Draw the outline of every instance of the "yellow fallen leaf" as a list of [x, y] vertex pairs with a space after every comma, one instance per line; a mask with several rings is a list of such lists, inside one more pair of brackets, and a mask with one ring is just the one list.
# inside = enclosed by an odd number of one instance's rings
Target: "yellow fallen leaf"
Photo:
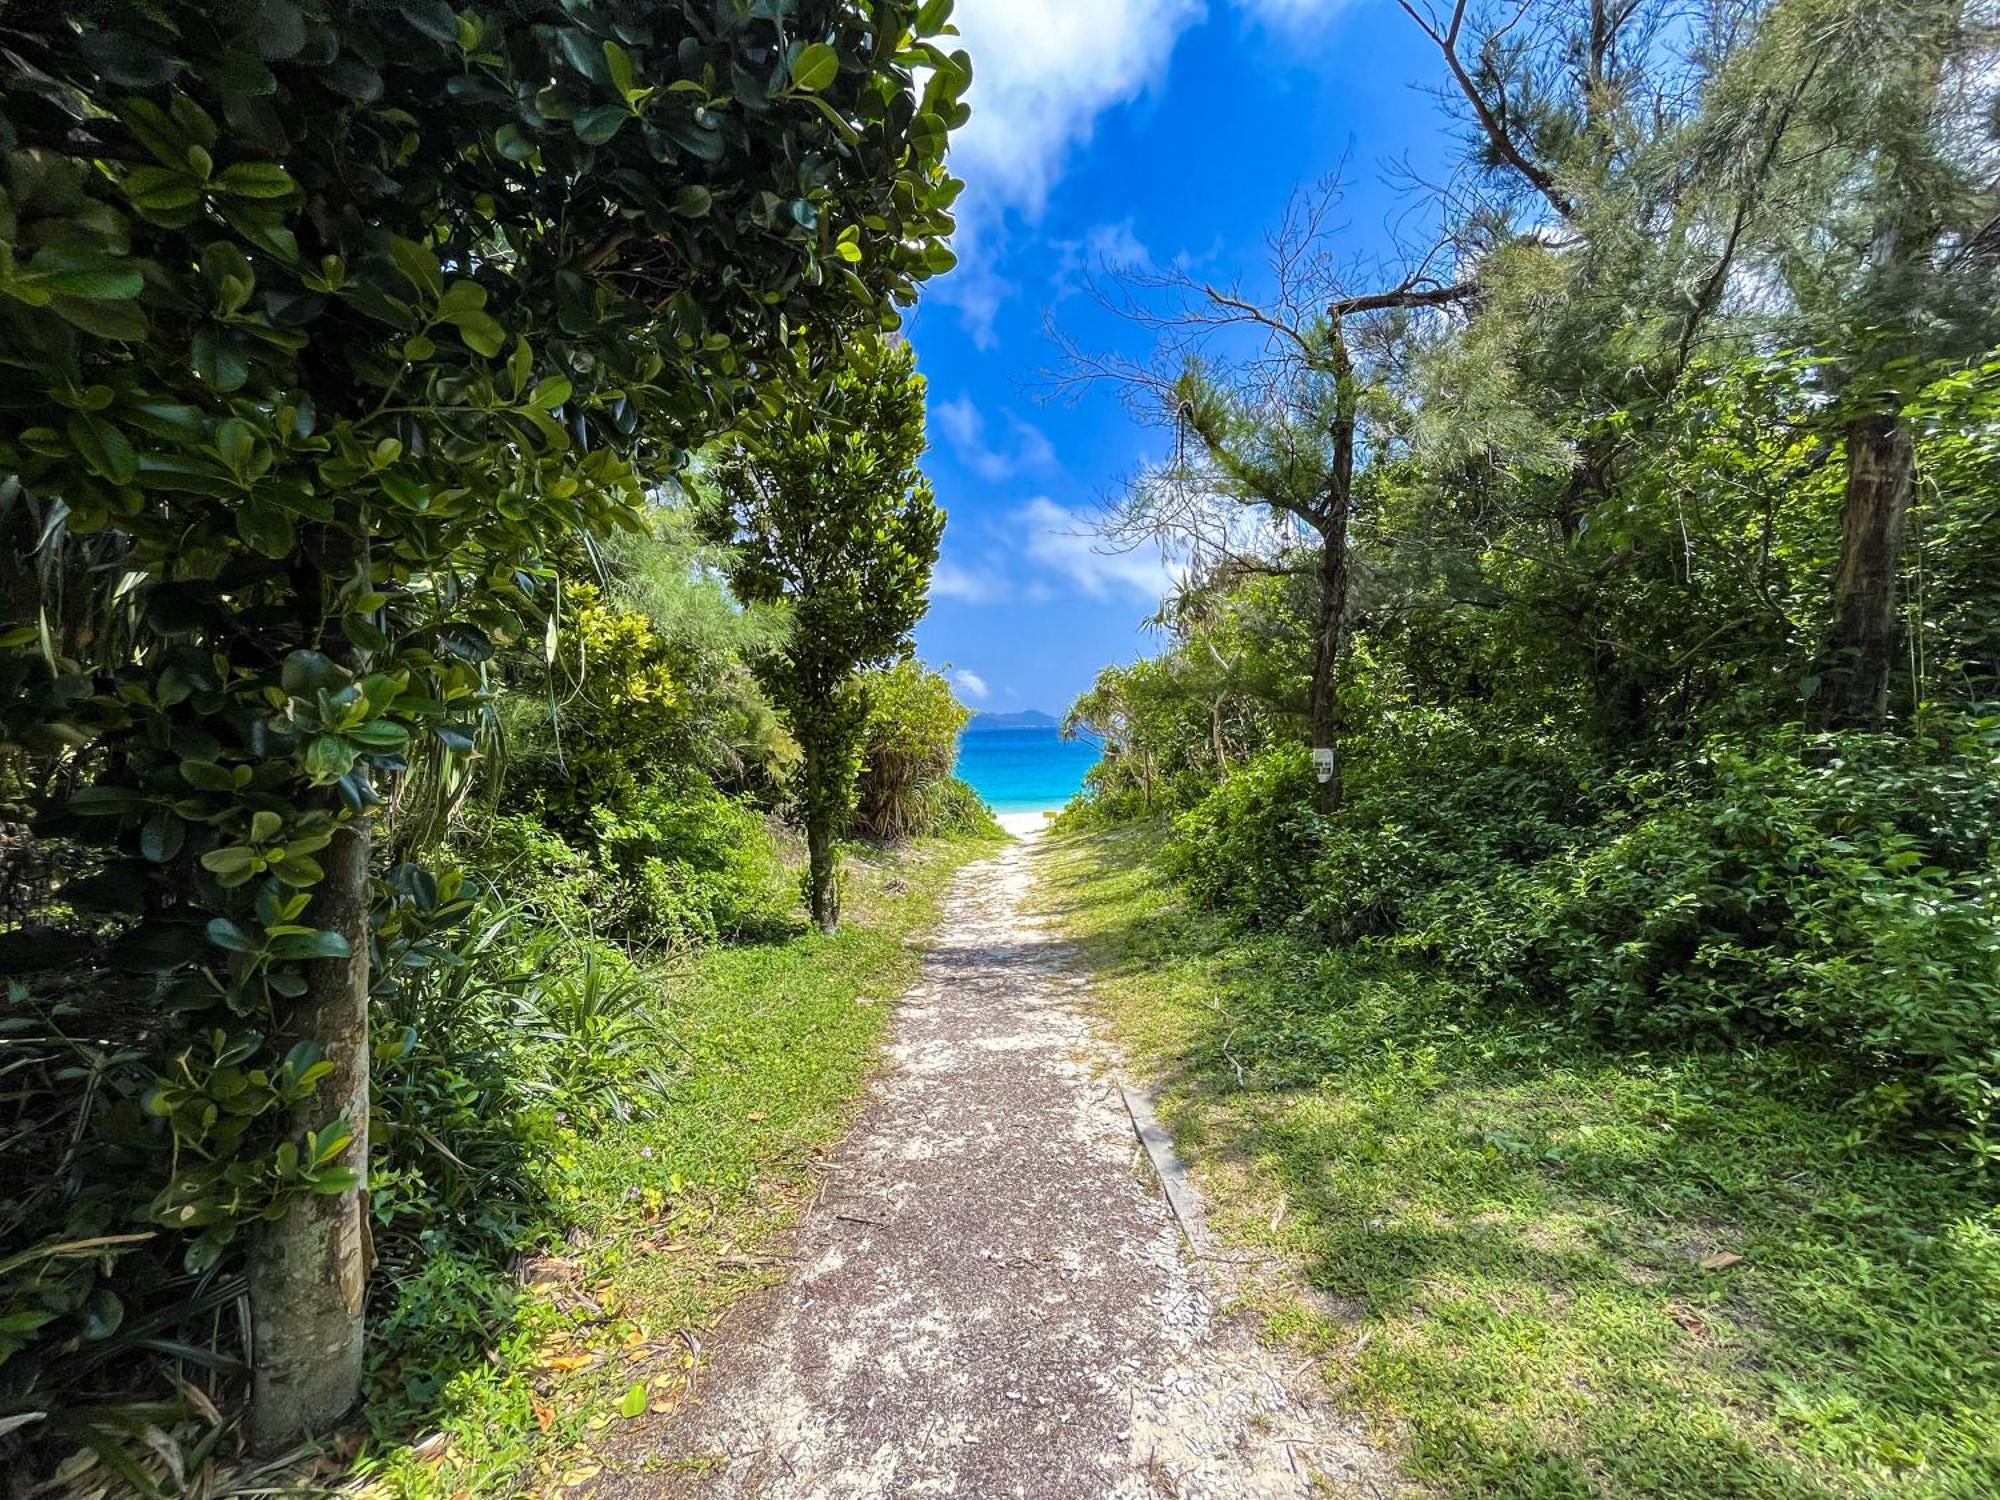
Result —
[[576, 1354], [551, 1356], [543, 1361], [543, 1368], [559, 1371], [573, 1371], [586, 1368], [595, 1363], [597, 1358], [593, 1353]]
[[1733, 1252], [1719, 1251], [1705, 1256], [1700, 1262], [1701, 1268], [1707, 1270], [1720, 1270], [1741, 1262], [1742, 1256]]
[[534, 1418], [539, 1430], [545, 1433], [549, 1431], [553, 1424], [555, 1413], [554, 1403], [534, 1397], [531, 1402]]

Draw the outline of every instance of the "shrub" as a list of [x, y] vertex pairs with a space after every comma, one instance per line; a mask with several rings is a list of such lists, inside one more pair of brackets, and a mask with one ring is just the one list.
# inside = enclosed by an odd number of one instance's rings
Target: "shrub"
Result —
[[911, 658], [862, 676], [867, 710], [853, 829], [867, 838], [890, 839], [943, 832], [936, 819], [952, 817], [948, 794], [932, 794], [929, 789], [951, 780], [959, 735], [971, 714], [956, 700], [945, 678]]
[[1262, 754], [1177, 821], [1170, 861], [1195, 897], [1252, 925], [1279, 926], [1439, 963], [1486, 1003], [1533, 1004], [1566, 1012], [1607, 1040], [1632, 1044], [1775, 1043], [1818, 1050], [1826, 1064], [1797, 1076], [1840, 1076], [1880, 1120], [1903, 1120], [1999, 1155], [1986, 1138], [2000, 1111], [2000, 720], [1967, 722], [1911, 737], [1811, 733], [1795, 725], [1759, 737], [1716, 736], [1679, 762], [1585, 780], [1568, 768], [1582, 759], [1555, 735], [1484, 734], [1467, 718], [1431, 709], [1398, 709], [1354, 759], [1342, 812], [1325, 821], [1310, 813], [1310, 768], [1302, 748]]
[[1312, 929], [1340, 941], [1399, 929], [1407, 909], [1462, 880], [1480, 884], [1570, 846], [1589, 825], [1600, 804], [1588, 777], [1577, 769], [1592, 762], [1575, 739], [1548, 729], [1495, 724], [1461, 710], [1402, 705], [1375, 716], [1348, 763], [1342, 811], [1328, 825], [1320, 858], [1301, 894]]
[[1205, 904], [1230, 911], [1249, 925], [1280, 925], [1299, 912], [1325, 832], [1323, 821], [1313, 809], [1313, 772], [1308, 750], [1300, 744], [1271, 748], [1252, 759], [1175, 822], [1171, 866]]
[[1441, 889], [1413, 919], [1409, 937], [1495, 990], [1553, 998], [1605, 1034], [1650, 1041], [1674, 1038], [1773, 1039], [1821, 1047], [1867, 1088], [1870, 1106], [1883, 1117], [1925, 1117], [1982, 1133], [2000, 1107], [2000, 780], [1995, 780], [1995, 729], [1983, 724], [1928, 743], [1866, 734], [1810, 735], [1795, 728], [1757, 741], [1713, 740], [1685, 764], [1625, 778], [1628, 809], [1605, 820], [1588, 841], [1508, 878]]
[[484, 821], [461, 837], [457, 852], [459, 865], [493, 888], [500, 902], [512, 910], [525, 925], [555, 925], [570, 931], [583, 931], [602, 918], [612, 885], [594, 853], [576, 847], [532, 815], [502, 813]]
[[948, 776], [923, 784], [912, 797], [912, 816], [909, 831], [913, 836], [936, 837], [998, 833], [999, 827], [992, 811], [971, 785], [956, 776]]
[[572, 584], [567, 592], [567, 615], [558, 621], [552, 677], [553, 706], [515, 729], [523, 742], [508, 776], [510, 800], [539, 810], [556, 826], [570, 832], [587, 826], [593, 808], [626, 806], [661, 766], [686, 766], [696, 760], [690, 711], [692, 696], [671, 643], [659, 634], [647, 614], [606, 602], [593, 584]]
[[613, 928], [637, 943], [677, 946], [766, 937], [787, 927], [793, 911], [792, 885], [774, 839], [757, 810], [703, 785], [679, 791], [655, 786], [637, 795], [625, 810], [596, 809], [591, 826], [617, 886], [617, 898], [612, 906]]

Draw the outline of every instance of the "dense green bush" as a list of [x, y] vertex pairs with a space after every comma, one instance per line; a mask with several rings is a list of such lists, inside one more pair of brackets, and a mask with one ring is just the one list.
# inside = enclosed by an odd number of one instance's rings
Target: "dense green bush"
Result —
[[623, 810], [602, 806], [592, 812], [591, 832], [617, 888], [606, 928], [639, 944], [678, 946], [767, 937], [788, 927], [793, 913], [793, 885], [772, 832], [756, 809], [702, 784], [684, 788], [650, 787], [636, 795]]
[[1281, 925], [1296, 919], [1309, 896], [1314, 866], [1325, 837], [1324, 824], [1311, 805], [1313, 774], [1309, 753], [1301, 744], [1270, 749], [1249, 762], [1175, 822], [1170, 866], [1202, 901], [1233, 913], [1249, 925]]
[[1753, 741], [1715, 738], [1685, 762], [1622, 779], [1622, 806], [1566, 850], [1536, 864], [1443, 885], [1411, 910], [1407, 937], [1494, 993], [1551, 999], [1609, 1035], [1644, 1041], [1701, 1038], [1796, 1041], [1823, 1048], [1868, 1089], [1871, 1106], [1883, 1117], [1946, 1119], [1983, 1137], [2000, 1103], [2000, 800], [1993, 724], [1982, 722], [1919, 738], [1792, 731]]
[[594, 852], [577, 847], [531, 814], [503, 813], [481, 821], [461, 834], [456, 855], [465, 868], [477, 871], [524, 925], [548, 924], [570, 931], [585, 931], [602, 919], [612, 895], [610, 878]]
[[970, 784], [956, 776], [945, 776], [924, 783], [913, 795], [909, 832], [914, 836], [940, 837], [998, 832], [998, 824], [991, 809]]
[[1398, 929], [1409, 909], [1459, 881], [1476, 883], [1568, 847], [1588, 824], [1599, 803], [1590, 784], [1592, 763], [1575, 739], [1545, 726], [1522, 727], [1467, 709], [1398, 704], [1371, 717], [1348, 762], [1343, 812], [1328, 824], [1304, 914], [1315, 930], [1340, 941]]
[[546, 701], [523, 698], [514, 731], [519, 741], [506, 779], [509, 804], [531, 809], [567, 833], [584, 829], [594, 808], [626, 806], [657, 767], [686, 765], [695, 759], [688, 667], [646, 614], [606, 600], [594, 584], [572, 584], [567, 591], [566, 610], [553, 622], [554, 653], [547, 672]]
[[1796, 726], [1759, 737], [1715, 736], [1682, 759], [1581, 786], [1559, 738], [1482, 732], [1464, 718], [1426, 708], [1392, 713], [1354, 766], [1348, 802], [1334, 819], [1315, 817], [1305, 796], [1311, 773], [1303, 748], [1267, 751], [1175, 823], [1174, 866], [1197, 897], [1252, 924], [1277, 925], [1440, 963], [1486, 1002], [1556, 1007], [1608, 1039], [1636, 1044], [1781, 1043], [1821, 1051], [1825, 1075], [1864, 1095], [1874, 1117], [1948, 1129], [1959, 1142], [1989, 1152], [2000, 1099], [2000, 720], [1958, 720], [1912, 736], [1812, 733]]

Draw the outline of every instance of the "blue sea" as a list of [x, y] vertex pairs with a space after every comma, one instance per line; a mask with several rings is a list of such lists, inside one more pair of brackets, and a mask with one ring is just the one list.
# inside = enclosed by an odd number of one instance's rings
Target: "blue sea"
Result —
[[1032, 812], [1062, 808], [1081, 787], [1085, 774], [1099, 758], [1099, 747], [1086, 740], [1064, 741], [1053, 726], [976, 729], [961, 735], [957, 771], [997, 813]]

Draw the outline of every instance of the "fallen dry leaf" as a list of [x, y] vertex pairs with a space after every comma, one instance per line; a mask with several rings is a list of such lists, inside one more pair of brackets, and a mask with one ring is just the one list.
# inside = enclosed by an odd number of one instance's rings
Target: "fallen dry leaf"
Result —
[[549, 1431], [554, 1421], [555, 1411], [553, 1403], [536, 1397], [531, 1402], [532, 1411], [539, 1430], [545, 1433]]
[[412, 1456], [420, 1462], [429, 1463], [441, 1460], [450, 1446], [450, 1435], [443, 1432], [437, 1432], [419, 1441], [411, 1450]]
[[1701, 1268], [1707, 1270], [1720, 1270], [1741, 1262], [1742, 1256], [1732, 1252], [1718, 1251], [1705, 1256], [1700, 1262]]

